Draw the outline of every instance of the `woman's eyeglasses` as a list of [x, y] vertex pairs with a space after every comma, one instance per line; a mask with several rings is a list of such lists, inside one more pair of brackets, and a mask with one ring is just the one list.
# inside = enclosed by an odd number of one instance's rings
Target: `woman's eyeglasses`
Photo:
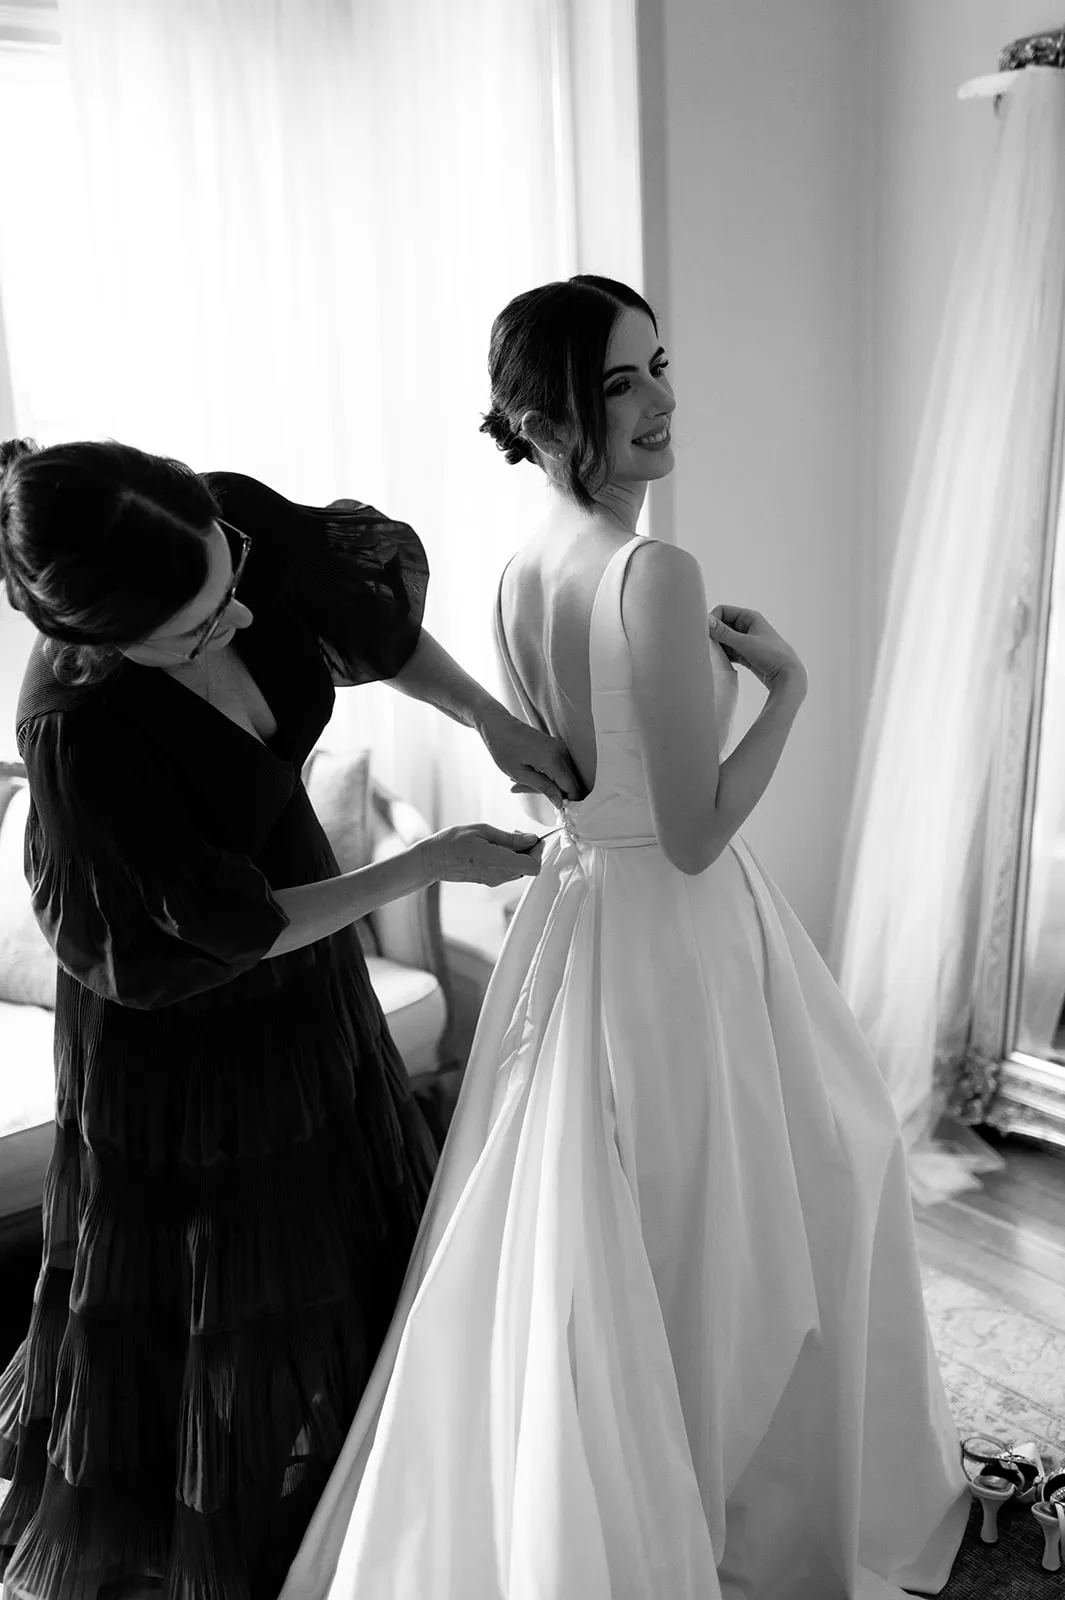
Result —
[[231, 581], [221, 602], [201, 626], [191, 649], [181, 653], [165, 650], [161, 646], [152, 645], [163, 653], [188, 662], [196, 660], [204, 651], [218, 630], [224, 615], [234, 598], [244, 570], [252, 543], [251, 537], [217, 516], [214, 521], [237, 540], [237, 552]]
[[188, 657], [190, 661], [196, 659], [206, 648], [217, 631], [225, 612], [233, 600], [245, 567], [252, 542], [250, 536], [219, 518], [215, 518], [220, 526], [235, 536], [239, 543], [239, 551], [233, 570], [233, 576], [221, 603], [206, 621]]

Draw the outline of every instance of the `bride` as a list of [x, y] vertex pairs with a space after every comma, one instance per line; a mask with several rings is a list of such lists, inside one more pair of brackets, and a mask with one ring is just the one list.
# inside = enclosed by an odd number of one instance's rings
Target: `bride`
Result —
[[[770, 781], [807, 690], [799, 658], [757, 612], [718, 605], [708, 626], [702, 571], [688, 552], [634, 534], [647, 483], [673, 470], [669, 425], [675, 403], [655, 316], [639, 295], [614, 281], [582, 276], [519, 295], [494, 323], [490, 361], [494, 403], [483, 425], [511, 461], [534, 461], [553, 486], [551, 516], [502, 573], [496, 639], [515, 701], [530, 722], [565, 740], [589, 793], [566, 807], [514, 919], [485, 1000], [465, 1082], [391, 1330], [342, 1454], [283, 1590], [282, 1600], [893, 1600], [905, 1589], [941, 1591], [968, 1520], [968, 1486], [924, 1313], [903, 1147], [879, 1069], [810, 939], [738, 833]], [[737, 662], [767, 688], [762, 712], [727, 756]]]

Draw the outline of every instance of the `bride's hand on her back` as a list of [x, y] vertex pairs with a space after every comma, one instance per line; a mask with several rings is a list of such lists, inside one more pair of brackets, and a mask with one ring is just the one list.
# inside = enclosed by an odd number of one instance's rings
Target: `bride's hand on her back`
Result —
[[771, 691], [787, 686], [790, 691], [805, 695], [807, 684], [806, 670], [797, 653], [757, 610], [724, 604], [715, 606], [709, 616], [710, 637], [721, 645], [729, 659], [747, 668]]
[[446, 829], [422, 841], [420, 845], [430, 877], [435, 881], [468, 882], [496, 886], [527, 876], [539, 875], [543, 842], [536, 833], [507, 832], [481, 822], [475, 825], [460, 825]]

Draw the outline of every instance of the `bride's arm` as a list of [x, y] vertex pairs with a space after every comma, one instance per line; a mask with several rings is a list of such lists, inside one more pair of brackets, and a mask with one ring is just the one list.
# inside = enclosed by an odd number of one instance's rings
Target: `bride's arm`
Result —
[[716, 859], [759, 802], [776, 768], [802, 700], [802, 691], [788, 681], [771, 690], [760, 714], [730, 756], [719, 764], [705, 592], [700, 565], [687, 551], [650, 540], [631, 557], [622, 594], [622, 619], [632, 652], [634, 693], [652, 814], [659, 843], [670, 862], [689, 876], [702, 872]]

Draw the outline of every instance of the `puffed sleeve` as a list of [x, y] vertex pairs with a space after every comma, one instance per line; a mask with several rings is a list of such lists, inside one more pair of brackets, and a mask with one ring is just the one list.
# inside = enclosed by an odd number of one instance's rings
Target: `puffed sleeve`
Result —
[[293, 503], [255, 479], [238, 474], [220, 472], [203, 474], [225, 520], [253, 539], [248, 568], [252, 584], [271, 584], [286, 593], [317, 636], [335, 685], [350, 685], [391, 678], [401, 671], [417, 647], [429, 575], [425, 550], [413, 529], [356, 500], [336, 501], [322, 508]]
[[219, 849], [206, 840], [182, 797], [179, 775], [167, 770], [161, 754], [155, 761], [104, 713], [84, 708], [49, 712], [23, 725], [18, 740], [29, 778], [31, 801], [24, 858], [36, 918], [61, 967], [90, 990], [122, 1005], [145, 1010], [166, 1006], [222, 985], [257, 964], [289, 922], [261, 872], [244, 856]]

